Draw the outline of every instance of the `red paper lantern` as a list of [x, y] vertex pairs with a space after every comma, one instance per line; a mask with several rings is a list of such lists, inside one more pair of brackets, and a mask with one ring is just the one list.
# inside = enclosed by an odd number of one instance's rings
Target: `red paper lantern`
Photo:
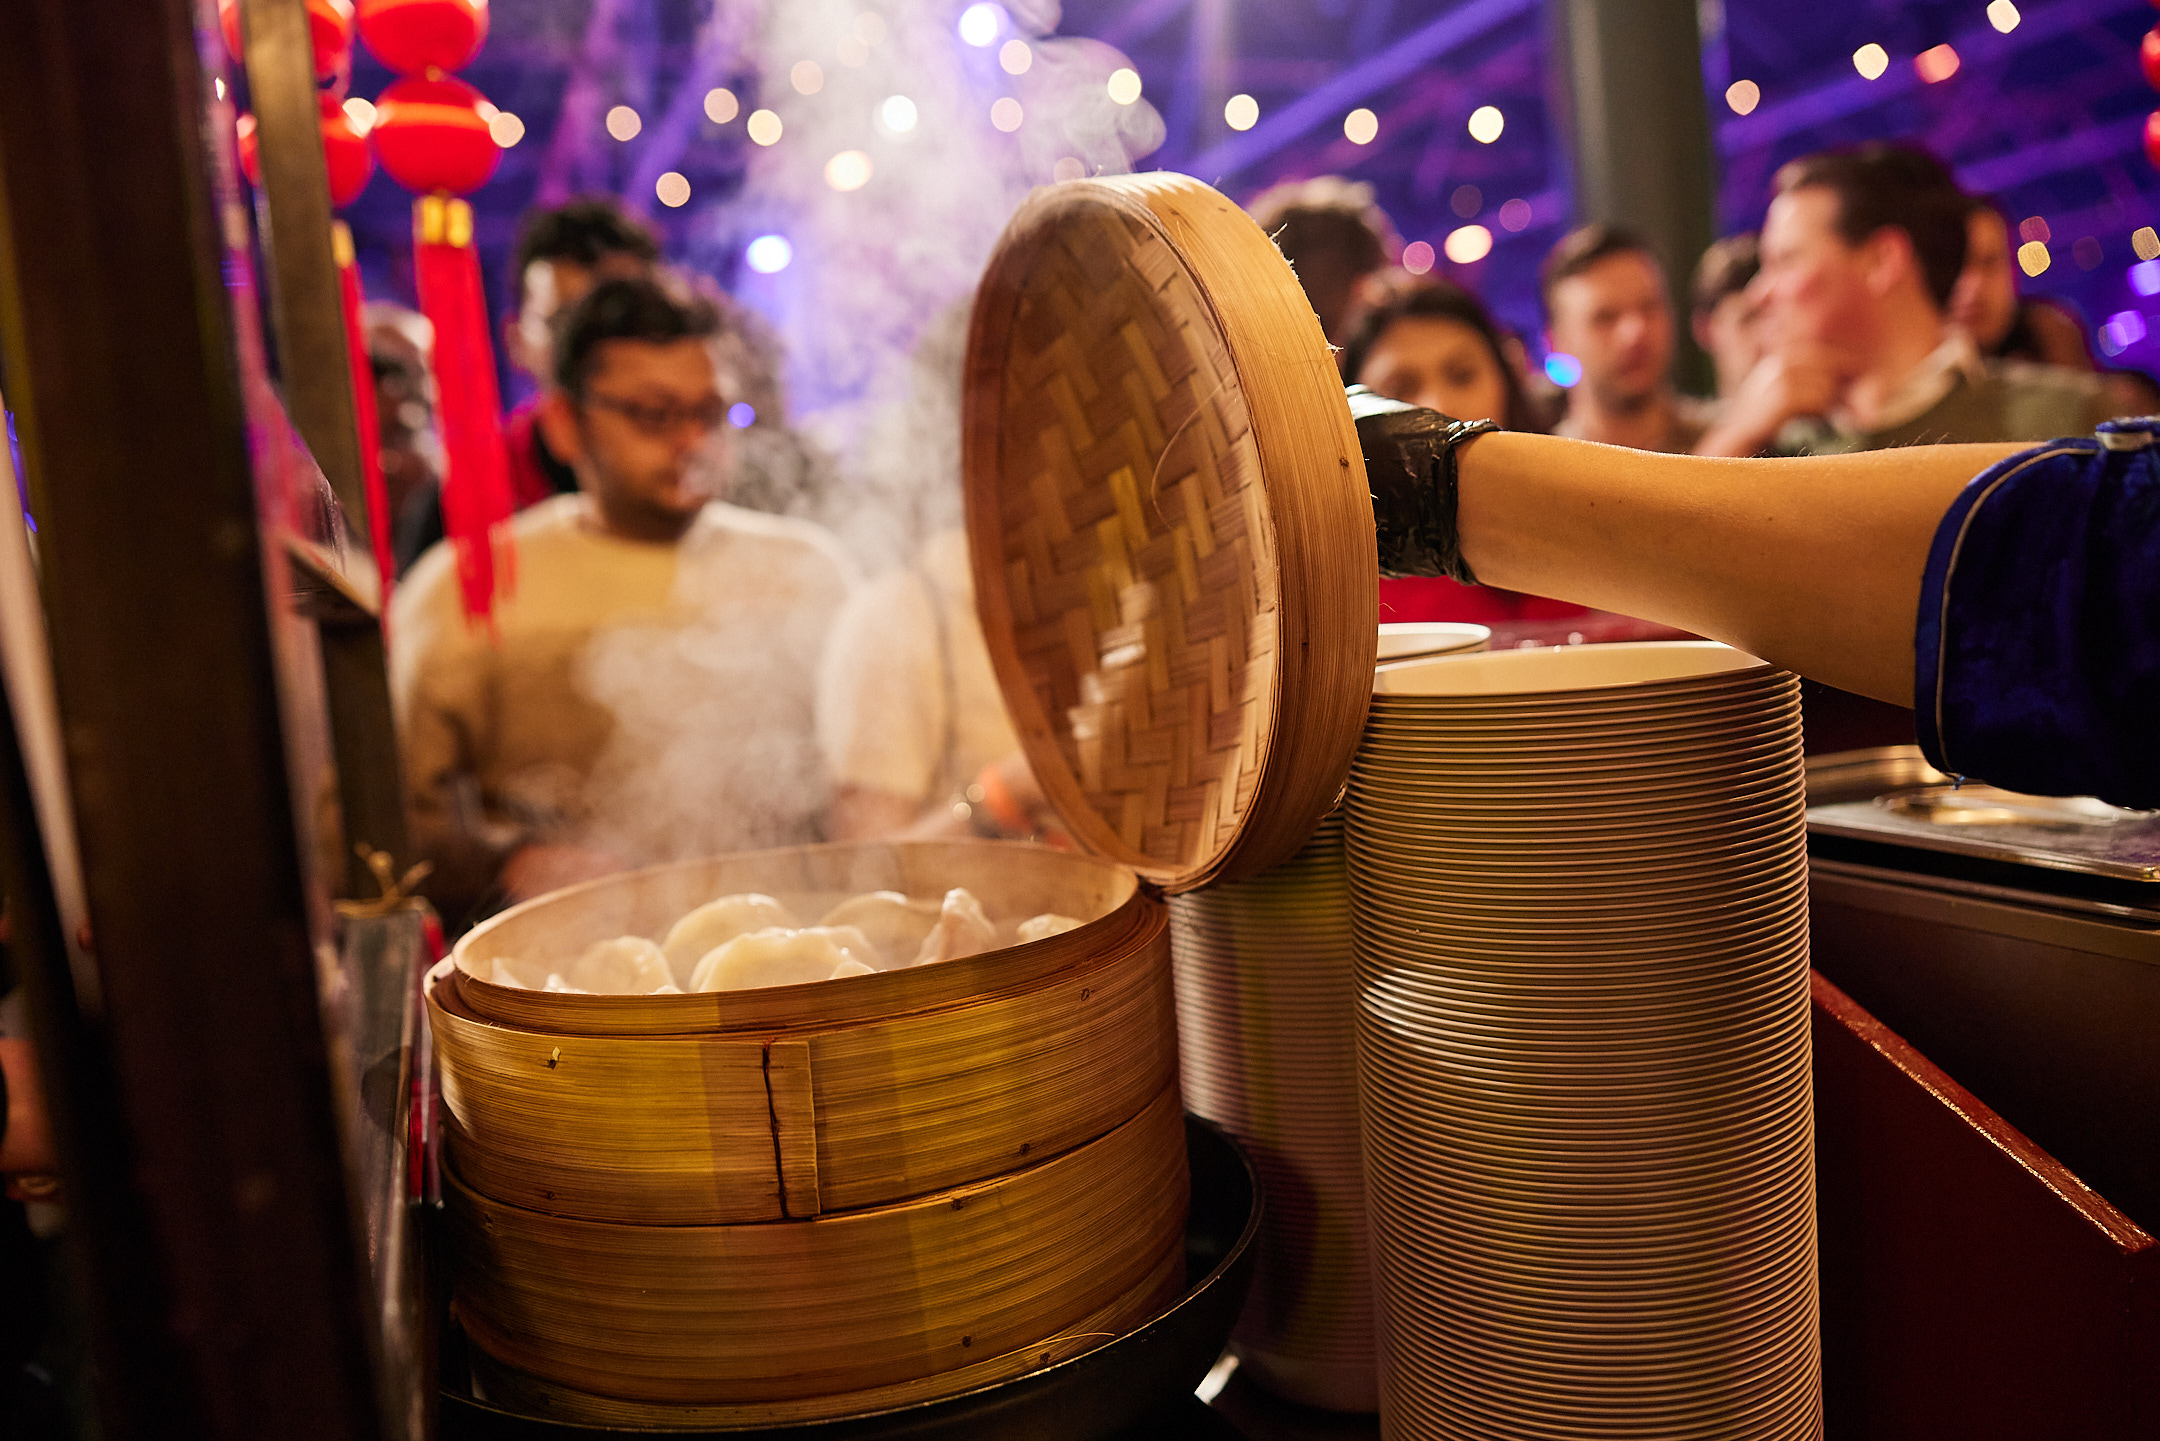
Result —
[[261, 179], [256, 118], [250, 113], [244, 113], [238, 117], [236, 124], [238, 159], [243, 174], [252, 186], [261, 189]]
[[434, 80], [409, 78], [394, 82], [376, 99], [377, 116], [369, 137], [385, 170], [402, 186], [419, 194], [444, 193], [462, 195], [477, 189], [493, 175], [502, 154], [489, 129], [492, 108], [478, 89], [453, 77]]
[[2144, 75], [2150, 85], [2156, 89], [2160, 89], [2160, 26], [2145, 34], [2140, 43], [2139, 56]]
[[375, 160], [367, 139], [355, 127], [336, 96], [326, 93], [320, 97], [321, 115], [320, 125], [333, 208], [342, 208], [358, 197], [372, 176]]
[[2160, 111], [2156, 111], [2148, 116], [2144, 132], [2144, 148], [2150, 162], [2160, 168]]
[[[343, 69], [349, 57], [354, 36], [354, 13], [351, 0], [307, 0], [315, 77], [319, 81], [328, 80]], [[240, 31], [240, 0], [219, 0], [220, 26], [228, 51], [236, 63], [244, 63]]]
[[[373, 174], [374, 157], [366, 139], [356, 130], [334, 95], [322, 95], [320, 127], [332, 206], [340, 209], [358, 197]], [[243, 114], [237, 121], [237, 146], [241, 170], [251, 184], [261, 188], [258, 123], [253, 114]]]
[[358, 31], [368, 50], [392, 70], [404, 75], [425, 75], [432, 71], [452, 72], [469, 63], [483, 46], [489, 28], [488, 0], [359, 0]]

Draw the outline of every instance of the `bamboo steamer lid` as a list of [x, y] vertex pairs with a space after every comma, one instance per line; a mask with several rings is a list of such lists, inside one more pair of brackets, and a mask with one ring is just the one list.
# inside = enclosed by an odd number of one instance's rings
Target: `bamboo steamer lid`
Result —
[[1254, 874], [1293, 855], [1341, 792], [1365, 716], [1377, 643], [1374, 523], [1359, 445], [1328, 344], [1290, 268], [1253, 221], [1220, 193], [1188, 177], [1161, 173], [1068, 182], [1040, 189], [1014, 215], [991, 258], [974, 307], [965, 369], [964, 474], [977, 604], [996, 671], [1024, 749], [1046, 794], [1083, 844], [1173, 893]]

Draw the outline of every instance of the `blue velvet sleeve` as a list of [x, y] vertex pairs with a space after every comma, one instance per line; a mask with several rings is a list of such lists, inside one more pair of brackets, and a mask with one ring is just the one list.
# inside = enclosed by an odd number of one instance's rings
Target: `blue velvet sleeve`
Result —
[[2121, 806], [2160, 809], [2160, 443], [2160, 418], [2108, 423], [2095, 438], [2055, 441], [2009, 458], [1974, 479], [1938, 526], [1925, 571], [1916, 635], [1916, 715], [1922, 747], [1942, 771], [2037, 795], [2092, 795]]

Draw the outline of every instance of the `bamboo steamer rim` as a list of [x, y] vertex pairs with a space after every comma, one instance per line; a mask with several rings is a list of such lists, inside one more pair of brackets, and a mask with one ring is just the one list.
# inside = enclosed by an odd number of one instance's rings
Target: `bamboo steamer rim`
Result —
[[[1100, 952], [1145, 945], [1162, 923], [1130, 870], [1103, 859], [1023, 844], [975, 840], [800, 845], [657, 865], [559, 889], [504, 911], [469, 930], [451, 950], [461, 999], [478, 1018], [494, 1025], [586, 1036], [785, 1034], [799, 1030], [823, 1030], [970, 1004], [985, 996], [1044, 985]], [[1074, 930], [941, 963], [792, 986], [672, 995], [568, 994], [497, 985], [490, 977], [495, 955], [519, 950], [535, 932], [550, 934], [549, 946], [564, 952], [623, 933], [660, 935], [680, 914], [726, 891], [925, 890], [910, 877], [917, 873], [940, 876], [942, 886], [968, 885], [995, 908], [997, 880], [1022, 880], [1041, 889], [1056, 883], [1069, 903], [1091, 911]]]
[[1037, 190], [1010, 221], [989, 263], [972, 316], [965, 372], [964, 472], [976, 601], [997, 676], [1027, 756], [1046, 795], [1079, 841], [1172, 893], [1255, 874], [1295, 854], [1340, 793], [1366, 712], [1378, 642], [1373, 517], [1358, 443], [1329, 347], [1292, 271], [1259, 227], [1224, 196], [1190, 177], [1161, 173], [1066, 182]]

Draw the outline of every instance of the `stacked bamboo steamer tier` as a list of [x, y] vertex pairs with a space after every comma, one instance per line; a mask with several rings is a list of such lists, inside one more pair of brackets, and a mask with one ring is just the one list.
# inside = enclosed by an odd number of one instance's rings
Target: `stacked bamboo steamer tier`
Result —
[[1383, 666], [1349, 796], [1349, 868], [1356, 924], [1359, 1048], [1369, 1206], [1384, 1334], [1383, 1433], [1390, 1437], [1818, 1437], [1821, 1425], [1809, 1059], [1804, 792], [1796, 679], [1719, 645], [1692, 643], [1517, 652]]
[[[457, 1314], [478, 1347], [548, 1391], [551, 1415], [653, 1425], [767, 1425], [845, 1415], [933, 1398], [1021, 1373], [1099, 1343], [1155, 1313], [1182, 1288], [1186, 1177], [1164, 910], [1123, 867], [1031, 846], [926, 844], [795, 848], [658, 868], [581, 886], [519, 907], [471, 932], [430, 979], [427, 999], [447, 1110], [445, 1194]], [[661, 936], [678, 916], [717, 896], [753, 891], [810, 916], [865, 890], [934, 895], [964, 885], [1007, 920], [1048, 911], [1084, 922], [1065, 934], [946, 962], [800, 986], [655, 997], [565, 994], [492, 983], [497, 961], [541, 967], [617, 935]]]
[[[1354, 958], [1342, 812], [1337, 808], [1296, 856], [1256, 877], [1176, 896], [1169, 903], [1186, 1105], [1240, 1139], [1268, 1191], [1252, 1295], [1233, 1342], [1246, 1371], [1269, 1390], [1305, 1405], [1347, 1412], [1371, 1412], [1378, 1404], [1377, 1356], [1357, 1103]], [[1380, 626], [1380, 654], [1397, 658], [1482, 650], [1491, 633], [1479, 626], [1423, 623]]]

